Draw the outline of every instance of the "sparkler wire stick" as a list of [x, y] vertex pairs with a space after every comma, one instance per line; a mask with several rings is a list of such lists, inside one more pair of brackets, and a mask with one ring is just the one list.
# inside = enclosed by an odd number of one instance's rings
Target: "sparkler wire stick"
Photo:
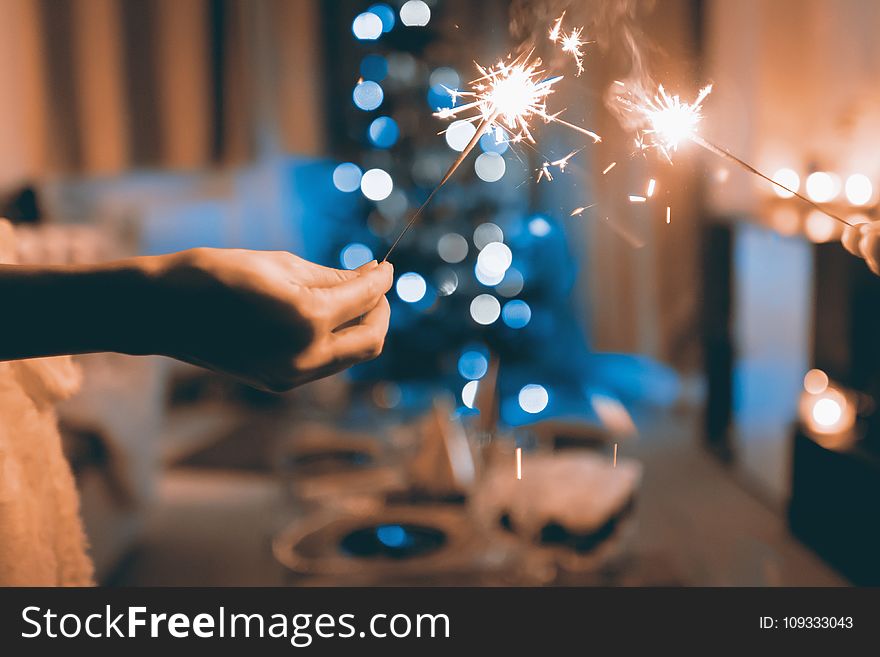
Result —
[[697, 135], [693, 134], [689, 136], [692, 141], [710, 152], [736, 164], [753, 174], [758, 176], [807, 203], [831, 218], [850, 227], [854, 225], [841, 217], [831, 212], [826, 208], [794, 190], [770, 177], [746, 162], [742, 160], [728, 151]]
[[383, 262], [387, 261], [389, 257], [404, 236], [417, 221], [423, 211], [429, 204], [438, 191], [445, 185], [474, 148], [481, 138], [488, 130], [501, 113], [497, 110], [482, 120], [474, 135], [447, 171], [441, 180], [413, 215], [398, 235], [383, 258]]

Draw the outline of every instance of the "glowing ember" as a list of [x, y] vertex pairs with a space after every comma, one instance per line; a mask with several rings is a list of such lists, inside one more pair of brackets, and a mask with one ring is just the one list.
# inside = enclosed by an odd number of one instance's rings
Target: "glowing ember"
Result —
[[578, 216], [582, 214], [585, 211], [597, 205], [594, 203], [587, 206], [579, 207], [574, 209], [570, 214], [571, 217]]
[[712, 85], [708, 85], [701, 90], [693, 103], [683, 103], [678, 95], [669, 95], [661, 84], [658, 89], [658, 93], [641, 108], [651, 126], [644, 132], [649, 135], [654, 145], [669, 159], [670, 153], [676, 151], [681, 141], [691, 138], [696, 132], [702, 118], [702, 103], [712, 91]]
[[522, 478], [522, 448], [517, 446], [516, 451], [516, 478], [521, 481]]
[[643, 196], [635, 195], [629, 195], [629, 201], [632, 203], [645, 203], [647, 199]]
[[617, 463], [618, 443], [614, 443], [613, 458], [613, 467], [616, 468]]
[[650, 179], [647, 188], [646, 195], [649, 199], [653, 196], [656, 186], [656, 182], [654, 178]]
[[616, 161], [610, 164], [603, 170], [602, 174], [605, 175], [615, 167], [617, 163], [616, 164]]
[[671, 207], [667, 205], [666, 212], [666, 223], [670, 225], [671, 217]]

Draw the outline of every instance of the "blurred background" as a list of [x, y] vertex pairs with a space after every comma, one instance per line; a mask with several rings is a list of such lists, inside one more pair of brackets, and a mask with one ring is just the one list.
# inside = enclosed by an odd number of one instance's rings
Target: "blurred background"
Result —
[[[487, 134], [395, 251], [391, 328], [383, 356], [345, 374], [275, 397], [174, 361], [103, 354], [78, 357], [86, 375], [83, 391], [60, 409], [65, 446], [75, 472], [99, 580], [114, 585], [560, 584], [649, 585], [836, 585], [880, 583], [880, 429], [875, 401], [880, 393], [880, 280], [840, 247], [838, 223], [709, 153], [684, 145], [671, 164], [653, 154], [642, 157], [602, 100], [615, 81], [631, 75], [638, 56], [656, 79], [689, 101], [708, 80], [714, 82], [702, 134], [855, 222], [876, 220], [880, 172], [879, 5], [871, 0], [664, 0], [660, 1], [444, 0], [6, 0], [0, 3], [0, 120], [2, 213], [17, 225], [22, 262], [85, 262], [204, 246], [287, 250], [333, 267], [354, 268], [383, 254], [474, 133], [472, 126], [434, 118], [477, 74], [473, 61], [490, 64], [533, 43], [548, 69], [564, 75], [547, 108], [604, 137], [599, 145], [557, 124], [535, 125], [535, 147]], [[546, 41], [547, 30], [564, 10], [566, 26], [585, 26], [585, 72]], [[566, 167], [538, 183], [543, 165], [574, 152]], [[631, 203], [652, 178], [657, 186], [645, 203]]]

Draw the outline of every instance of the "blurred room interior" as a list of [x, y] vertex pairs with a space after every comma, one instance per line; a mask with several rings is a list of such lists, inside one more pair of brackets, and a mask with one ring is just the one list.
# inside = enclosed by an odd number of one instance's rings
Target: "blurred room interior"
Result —
[[[82, 510], [100, 583], [116, 585], [562, 584], [607, 585], [836, 585], [880, 583], [880, 415], [880, 279], [841, 247], [837, 222], [710, 153], [685, 145], [671, 162], [633, 154], [632, 137], [604, 105], [605, 91], [632, 71], [632, 56], [620, 35], [632, 36], [657, 77], [685, 99], [714, 82], [705, 106], [705, 136], [855, 221], [876, 220], [880, 171], [879, 4], [871, 0], [583, 0], [330, 0], [2, 0], [0, 9], [0, 81], [7, 95], [0, 113], [2, 213], [17, 226], [21, 263], [85, 262], [203, 246], [287, 250], [327, 265], [352, 269], [383, 254], [474, 132], [433, 116], [477, 75], [473, 62], [492, 63], [534, 40], [548, 68], [566, 75], [551, 99], [567, 120], [603, 135], [597, 144], [572, 131], [539, 122], [537, 147], [486, 136], [395, 251], [391, 329], [381, 358], [281, 396], [258, 392], [223, 377], [166, 359], [100, 354], [76, 357], [86, 375], [83, 390], [58, 410], [64, 439], [82, 497]], [[578, 76], [569, 57], [547, 49], [546, 31], [564, 10], [567, 24], [586, 26], [585, 72]], [[567, 166], [542, 181], [543, 164], [574, 153]], [[646, 203], [630, 201], [655, 179]]]

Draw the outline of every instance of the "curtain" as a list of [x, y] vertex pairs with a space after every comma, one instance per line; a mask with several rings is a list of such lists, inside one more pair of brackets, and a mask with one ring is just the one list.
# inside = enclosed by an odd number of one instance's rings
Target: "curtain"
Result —
[[321, 32], [317, 0], [5, 0], [0, 5], [0, 82], [7, 98], [0, 110], [0, 183], [5, 185], [52, 175], [112, 175], [139, 168], [188, 169], [242, 163], [273, 152], [319, 153], [324, 148], [320, 82]]

